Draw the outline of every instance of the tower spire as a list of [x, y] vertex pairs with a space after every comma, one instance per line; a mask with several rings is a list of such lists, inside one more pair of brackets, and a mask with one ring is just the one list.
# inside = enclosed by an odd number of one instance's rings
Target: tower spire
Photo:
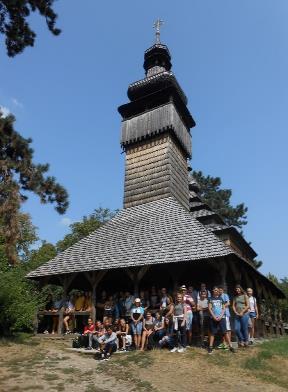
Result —
[[159, 18], [154, 22], [153, 28], [155, 28], [156, 32], [155, 31], [156, 39], [156, 44], [160, 44], [160, 28], [162, 24], [163, 26], [164, 22], [164, 21]]

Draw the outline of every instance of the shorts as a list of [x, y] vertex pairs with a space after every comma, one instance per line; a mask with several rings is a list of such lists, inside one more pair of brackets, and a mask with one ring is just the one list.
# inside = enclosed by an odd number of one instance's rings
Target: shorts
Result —
[[193, 313], [191, 312], [187, 312], [186, 330], [188, 331], [192, 331], [192, 325], [193, 317]]
[[224, 334], [227, 332], [226, 326], [226, 322], [225, 318], [220, 319], [222, 320], [216, 321], [214, 319], [210, 318], [209, 323], [209, 328], [211, 335], [213, 335], [214, 336], [218, 331], [220, 328], [221, 333]]
[[249, 317], [252, 318], [256, 319], [257, 316], [255, 311], [253, 312], [249, 312]]
[[131, 328], [133, 335], [141, 335], [142, 333], [143, 325], [142, 321], [140, 322], [139, 322], [135, 325], [133, 321], [131, 324]]
[[224, 318], [226, 325], [226, 331], [231, 331], [231, 327], [230, 318], [229, 316], [225, 316]]

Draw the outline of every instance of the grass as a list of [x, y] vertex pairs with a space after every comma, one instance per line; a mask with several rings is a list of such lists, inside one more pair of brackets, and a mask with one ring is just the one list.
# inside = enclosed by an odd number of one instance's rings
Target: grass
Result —
[[281, 338], [266, 342], [259, 346], [251, 358], [245, 359], [242, 366], [247, 370], [254, 373], [252, 374], [263, 381], [277, 385], [283, 387], [288, 390], [288, 378], [287, 374], [288, 356], [288, 338], [286, 337]]
[[22, 344], [31, 346], [35, 346], [40, 344], [40, 343], [39, 339], [35, 338], [31, 333], [15, 333], [14, 335], [6, 336], [0, 338], [0, 345], [5, 346], [9, 346], [12, 344]]

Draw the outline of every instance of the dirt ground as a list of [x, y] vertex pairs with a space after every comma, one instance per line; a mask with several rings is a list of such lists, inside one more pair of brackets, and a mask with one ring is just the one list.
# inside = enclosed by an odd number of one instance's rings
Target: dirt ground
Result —
[[95, 360], [93, 355], [76, 353], [68, 349], [71, 345], [71, 341], [63, 339], [56, 340], [35, 337], [21, 344], [10, 343], [0, 344], [0, 391], [43, 391], [124, 392], [140, 391], [159, 392], [182, 391], [207, 392], [212, 386], [219, 392], [248, 391], [257, 392], [279, 392], [288, 390], [288, 359], [273, 357], [273, 365], [278, 373], [276, 379], [272, 373], [269, 377], [270, 368], [260, 378], [257, 370], [245, 368], [248, 359], [257, 355], [257, 348], [250, 348], [245, 351], [239, 351], [235, 353], [215, 351], [210, 357], [205, 350], [191, 348], [182, 354], [156, 350], [149, 352], [136, 352], [117, 354], [108, 362], [102, 362]]

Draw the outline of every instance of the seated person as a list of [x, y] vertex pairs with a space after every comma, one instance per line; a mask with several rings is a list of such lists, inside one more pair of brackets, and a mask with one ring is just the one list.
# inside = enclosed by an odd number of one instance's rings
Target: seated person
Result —
[[75, 307], [74, 305], [75, 311], [79, 312], [80, 311], [84, 311], [85, 297], [82, 292], [77, 292], [76, 296], [75, 297]]
[[99, 338], [98, 341], [100, 345], [101, 351], [101, 360], [108, 360], [112, 354], [113, 352], [117, 351], [117, 337], [116, 332], [113, 332], [112, 326], [108, 326], [110, 327], [107, 327], [106, 333]]
[[74, 305], [72, 300], [72, 296], [65, 302], [64, 307], [64, 317], [63, 321], [65, 329], [65, 333], [68, 334], [72, 333], [72, 332], [69, 328], [69, 321], [73, 321], [74, 315]]
[[[49, 334], [52, 330], [52, 319], [50, 316], [44, 315], [44, 318], [42, 324], [42, 331], [44, 330], [43, 334]], [[45, 311], [50, 312], [52, 311], [54, 302], [53, 299], [52, 294], [48, 294], [46, 301], [45, 307]]]
[[129, 325], [123, 317], [122, 319], [120, 319], [116, 328], [116, 333], [118, 340], [118, 346], [121, 352], [122, 351], [126, 351], [126, 347], [131, 345], [132, 341], [132, 337], [129, 333]]
[[83, 309], [84, 310], [87, 312], [91, 312], [93, 303], [92, 298], [92, 293], [91, 291], [89, 292], [85, 292], [84, 295], [85, 299]]
[[88, 338], [88, 347], [85, 349], [90, 350], [92, 349], [92, 347], [93, 339], [95, 331], [95, 325], [93, 324], [93, 320], [90, 318], [88, 318], [88, 324], [84, 327], [83, 336], [87, 336]]
[[148, 338], [148, 342], [147, 347], [149, 349], [156, 346], [157, 344], [162, 338], [165, 334], [164, 318], [161, 314], [160, 312], [156, 312], [155, 317], [153, 331]]
[[143, 327], [142, 338], [141, 351], [143, 351], [145, 347], [149, 337], [153, 332], [155, 321], [154, 317], [152, 317], [152, 314], [149, 310], [146, 314], [146, 316], [143, 321]]
[[174, 337], [173, 324], [173, 320], [174, 319], [165, 317], [164, 320], [164, 336], [159, 340], [158, 345], [161, 348], [167, 347], [170, 351], [174, 346]]
[[[60, 294], [58, 294], [55, 301], [54, 302], [51, 312], [56, 313], [60, 311], [63, 306], [63, 301]], [[58, 322], [59, 320], [59, 316], [57, 315], [58, 316], [53, 316], [53, 320], [52, 333], [53, 334], [57, 333]]]

